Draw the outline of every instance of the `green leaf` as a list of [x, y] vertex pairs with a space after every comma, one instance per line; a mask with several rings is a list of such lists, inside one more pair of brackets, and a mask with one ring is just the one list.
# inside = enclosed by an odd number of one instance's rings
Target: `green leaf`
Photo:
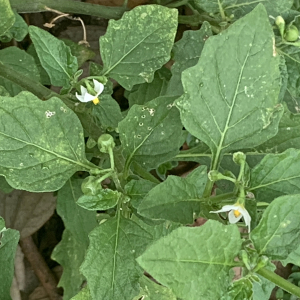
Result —
[[83, 195], [77, 200], [77, 204], [83, 208], [89, 210], [106, 210], [110, 208], [112, 208], [117, 205], [118, 201], [122, 194], [117, 191], [114, 191], [107, 188], [108, 189], [101, 189], [97, 195]]
[[138, 179], [140, 180], [132, 180], [128, 183], [126, 184], [125, 189], [126, 195], [130, 197], [131, 198], [130, 203], [133, 207], [137, 209], [141, 202], [149, 191], [154, 188], [157, 184], [147, 180], [143, 179]]
[[81, 270], [87, 279], [92, 297], [94, 299], [108, 300], [115, 299], [130, 300], [139, 293], [139, 278], [144, 273], [138, 266], [135, 260], [144, 250], [147, 245], [151, 240], [151, 236], [143, 229], [133, 221], [123, 218], [118, 211], [116, 217], [106, 221], [96, 228], [89, 234], [90, 244], [83, 264]]
[[97, 226], [96, 213], [85, 210], [75, 203], [82, 194], [81, 189], [82, 179], [71, 179], [58, 191], [57, 204], [57, 211], [63, 220], [65, 228], [61, 242], [56, 246], [52, 254], [51, 258], [57, 261], [63, 268], [63, 273], [58, 286], [64, 287], [64, 299], [68, 300], [79, 292], [82, 284], [85, 279], [79, 270], [80, 266], [85, 258], [85, 254], [89, 244], [88, 235], [91, 231], [91, 230]]
[[185, 178], [174, 176], [168, 176], [167, 180], [153, 188], [146, 196], [139, 206], [138, 209], [139, 214], [148, 218], [169, 220], [185, 224], [192, 224], [197, 214], [200, 212], [200, 203], [199, 199], [201, 198], [204, 191], [207, 179], [207, 173], [205, 165], [196, 169]]
[[174, 58], [175, 62], [171, 69], [172, 73], [172, 77], [169, 83], [167, 93], [170, 95], [183, 95], [183, 89], [181, 81], [181, 77], [182, 73], [185, 69], [189, 68], [197, 64], [200, 56], [202, 52], [205, 42], [212, 34], [211, 27], [209, 23], [205, 21], [202, 25], [200, 29], [195, 31], [191, 30], [187, 31], [184, 31], [183, 36], [179, 41], [174, 44], [173, 50]]
[[71, 110], [59, 99], [54, 97], [46, 101], [42, 101], [29, 92], [23, 92], [14, 98], [6, 97], [0, 97], [0, 138], [1, 149], [0, 174], [5, 176], [9, 184], [16, 189], [24, 189], [35, 192], [42, 191], [54, 191], [62, 187], [68, 178], [77, 171], [82, 170], [87, 170], [94, 166], [85, 159], [85, 148], [82, 128], [80, 122], [72, 110]]
[[[258, 277], [260, 281], [259, 282], [253, 281], [253, 300], [269, 299], [273, 290], [275, 286], [275, 284], [264, 277], [256, 273], [257, 274], [254, 275]], [[276, 268], [274, 264], [270, 262], [269, 262], [267, 266], [264, 268], [266, 268], [274, 272]]]
[[[175, 230], [167, 236], [152, 244], [137, 260], [140, 265], [158, 281], [163, 285], [172, 289], [176, 296], [185, 299], [193, 300], [206, 299], [218, 299], [227, 289], [232, 278], [229, 270], [236, 265], [234, 260], [241, 247], [242, 241], [237, 227], [232, 225], [227, 226], [215, 221], [210, 220], [200, 227], [181, 227]], [[201, 247], [201, 241], [205, 241], [205, 247]]]
[[100, 103], [97, 105], [93, 105], [92, 111], [92, 115], [97, 118], [97, 119], [101, 125], [102, 128], [107, 129], [105, 128], [114, 129], [118, 127], [118, 123], [123, 119], [121, 112], [120, 107], [116, 100], [111, 97], [113, 96], [105, 94], [107, 95], [101, 95], [100, 98]]
[[155, 70], [160, 68], [169, 61], [171, 48], [175, 37], [177, 26], [177, 17], [178, 13], [176, 9], [171, 9], [157, 5], [148, 5], [144, 6], [138, 6], [132, 10], [124, 13], [123, 18], [117, 21], [111, 19], [105, 35], [100, 38], [100, 46], [101, 56], [104, 64], [103, 75], [108, 75], [118, 81], [125, 89], [130, 90], [133, 85], [145, 82], [152, 82]]
[[145, 299], [149, 300], [174, 300], [178, 299], [176, 297], [171, 290], [163, 286], [159, 285], [145, 276], [143, 276], [140, 280], [140, 294], [132, 299], [135, 300]]
[[264, 157], [260, 163], [251, 170], [251, 186], [250, 191], [254, 193], [258, 201], [271, 202], [275, 198], [282, 195], [288, 195], [300, 193], [300, 176], [299, 172], [300, 162], [300, 150], [293, 149], [289, 149], [280, 154], [269, 154]]
[[[6, 229], [5, 227], [0, 230], [0, 263], [1, 267], [0, 278], [0, 289], [1, 299], [6, 300], [11, 300], [10, 294], [10, 290], [14, 274], [14, 262], [16, 250], [18, 244], [19, 238], [19, 231], [11, 229]], [[3, 222], [2, 223], [3, 226]]]
[[172, 105], [176, 97], [165, 96], [157, 98], [149, 102], [145, 106], [134, 105], [129, 111], [125, 119], [122, 120], [119, 124], [120, 139], [123, 146], [125, 155], [127, 158], [128, 163], [134, 161], [142, 165], [144, 168], [151, 169], [158, 167], [162, 163], [172, 159], [179, 151], [180, 138], [182, 129], [178, 110]]
[[14, 46], [10, 47], [8, 47], [4, 49], [0, 50], [0, 62], [8, 66], [14, 70], [27, 77], [29, 77], [33, 80], [37, 81], [38, 82], [40, 81], [40, 77], [38, 69], [32, 56], [26, 53], [25, 51], [18, 48]]
[[[17, 41], [22, 41], [28, 33], [28, 26], [27, 24], [21, 16], [15, 12], [14, 11], [15, 21], [13, 25], [4, 35], [0, 37], [0, 41], [6, 43], [11, 41], [11, 39], [15, 39]], [[0, 22], [1, 24], [1, 20]]]
[[300, 206], [300, 194], [296, 195], [288, 195], [277, 198], [267, 207], [259, 224], [251, 233], [250, 237], [254, 244], [254, 246], [260, 255], [265, 255], [274, 260], [283, 260], [287, 258], [289, 254], [298, 248], [300, 244], [300, 234], [299, 230], [300, 222], [299, 216]]
[[256, 151], [260, 153], [280, 153], [290, 148], [295, 148], [300, 149], [300, 139], [299, 135], [300, 125], [300, 115], [291, 113], [288, 109], [285, 109], [284, 113], [280, 121], [278, 129], [278, 133], [272, 138], [254, 149]]
[[91, 49], [84, 45], [76, 43], [70, 40], [66, 39], [62, 39], [62, 40], [70, 49], [72, 55], [77, 58], [77, 63], [79, 68], [80, 67], [82, 66], [84, 62], [93, 58], [94, 58], [95, 54]]
[[[203, 49], [201, 56], [197, 65], [184, 71], [182, 75], [182, 80], [185, 93], [176, 103], [180, 110], [182, 122], [187, 130], [209, 146], [214, 156], [213, 169], [218, 168], [219, 158], [225, 153], [234, 150], [259, 145], [276, 134], [279, 121], [283, 112], [282, 106], [277, 101], [280, 89], [279, 57], [273, 54], [273, 32], [263, 5], [259, 5], [252, 12], [232, 25], [223, 33], [208, 39]], [[232, 71], [228, 77], [228, 70]]]
[[77, 295], [70, 299], [73, 300], [93, 300], [90, 293], [88, 286], [87, 286], [83, 288]]
[[77, 59], [71, 53], [70, 49], [64, 42], [59, 40], [55, 37], [46, 31], [34, 26], [29, 26], [29, 33], [32, 40], [41, 63], [41, 64], [48, 74], [50, 78], [51, 82], [54, 86], [68, 86], [70, 80], [78, 68]]
[[196, 7], [201, 9], [209, 13], [220, 13], [219, 2], [222, 8], [225, 12], [227, 16], [234, 14], [235, 19], [239, 18], [243, 16], [251, 11], [260, 3], [264, 5], [268, 13], [274, 16], [279, 15], [287, 11], [291, 8], [293, 4], [293, 0], [278, 0], [274, 1], [270, 0], [260, 0], [256, 1], [250, 0], [238, 0], [240, 1], [232, 0], [221, 0], [223, 1], [215, 0], [209, 0], [211, 1], [203, 0], [195, 0]]
[[6, 177], [0, 176], [0, 188], [1, 192], [8, 193], [12, 192], [13, 190], [13, 189], [7, 182], [5, 178]]
[[15, 17], [14, 13], [11, 8], [9, 0], [2, 0], [0, 3], [0, 25], [1, 23], [0, 32], [0, 36], [4, 35], [13, 25], [15, 21]]
[[145, 83], [135, 86], [136, 90], [130, 93], [128, 97], [129, 103], [129, 107], [131, 107], [135, 104], [142, 105], [160, 96], [161, 96], [165, 95], [171, 74], [169, 70], [163, 67], [163, 68], [155, 72], [153, 81], [149, 83]]

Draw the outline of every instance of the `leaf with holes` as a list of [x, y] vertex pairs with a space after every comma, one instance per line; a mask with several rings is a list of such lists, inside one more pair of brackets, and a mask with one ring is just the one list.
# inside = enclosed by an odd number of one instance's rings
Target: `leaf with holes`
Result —
[[127, 157], [127, 164], [135, 161], [148, 169], [153, 169], [157, 167], [162, 163], [172, 159], [179, 151], [182, 127], [179, 116], [179, 111], [172, 105], [176, 97], [168, 96], [157, 98], [149, 102], [145, 106], [134, 105], [129, 111], [125, 119], [120, 122], [119, 125], [120, 139]]
[[94, 167], [85, 157], [85, 147], [82, 128], [80, 122], [74, 112], [67, 107], [60, 99], [54, 97], [44, 102], [39, 99], [29, 92], [23, 92], [13, 98], [9, 97], [0, 97], [0, 153], [1, 157], [0, 164], [0, 174], [5, 176], [9, 184], [16, 189], [23, 189], [34, 192], [45, 191], [55, 191], [62, 187], [68, 178], [77, 171], [82, 170], [88, 170]]
[[110, 19], [106, 34], [100, 38], [100, 50], [104, 66], [102, 74], [110, 76], [119, 82], [126, 89], [131, 90], [133, 85], [145, 82], [150, 82], [153, 80], [154, 72], [170, 60], [170, 53], [176, 33], [177, 25], [177, 10], [157, 5], [146, 5], [144, 6], [139, 6], [128, 12], [124, 12], [123, 18], [117, 21]]
[[250, 237], [254, 244], [254, 246], [260, 255], [265, 255], [274, 260], [283, 260], [300, 246], [300, 233], [299, 229], [300, 223], [299, 213], [300, 209], [300, 194], [296, 195], [288, 195], [277, 198], [267, 207], [259, 224], [251, 233]]
[[146, 246], [152, 239], [151, 235], [149, 234], [137, 224], [131, 220], [123, 218], [119, 212], [116, 217], [106, 221], [92, 231], [89, 235], [90, 241], [90, 245], [87, 252], [85, 260], [81, 268], [82, 272], [87, 279], [90, 291], [93, 299], [109, 300], [114, 299], [130, 300], [139, 293], [139, 278], [143, 275], [143, 271], [138, 265], [135, 259], [144, 251]]
[[[173, 231], [168, 235], [153, 243], [137, 260], [142, 267], [161, 284], [172, 289], [176, 296], [185, 299], [193, 300], [206, 299], [219, 299], [227, 289], [232, 278], [230, 269], [236, 265], [235, 258], [240, 250], [242, 242], [237, 226], [233, 225], [226, 226], [216, 221], [209, 220], [202, 227], [181, 227]], [[200, 246], [205, 240], [205, 247]]]
[[250, 191], [254, 193], [258, 201], [269, 202], [273, 201], [273, 199], [282, 195], [291, 195], [300, 193], [300, 175], [299, 171], [300, 165], [300, 150], [293, 149], [289, 149], [280, 154], [269, 154], [264, 157], [260, 163], [251, 170], [251, 184]]
[[[261, 144], [276, 134], [279, 121], [283, 112], [283, 108], [277, 101], [280, 90], [279, 56], [274, 52], [274, 37], [272, 28], [263, 5], [258, 5], [253, 11], [230, 26], [228, 30], [216, 36], [209, 38], [205, 44], [198, 64], [182, 72], [182, 80], [185, 93], [176, 103], [180, 110], [182, 122], [187, 130], [209, 146], [214, 156], [213, 169], [217, 168], [221, 156], [233, 150], [251, 147]], [[230, 69], [230, 76], [227, 75]]]

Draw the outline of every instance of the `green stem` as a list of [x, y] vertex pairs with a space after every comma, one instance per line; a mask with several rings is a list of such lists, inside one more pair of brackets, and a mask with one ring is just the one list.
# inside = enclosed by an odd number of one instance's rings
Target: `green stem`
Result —
[[111, 169], [114, 170], [115, 168], [114, 159], [113, 150], [110, 146], [109, 151], [109, 155], [110, 159]]
[[73, 109], [74, 107], [74, 102], [67, 97], [56, 93], [56, 92], [52, 91], [36, 81], [31, 79], [30, 77], [27, 77], [11, 68], [8, 66], [0, 62], [0, 78], [2, 78], [6, 80], [8, 80], [19, 86], [23, 89], [32, 93], [42, 100], [46, 100], [49, 99], [54, 96], [61, 99], [69, 108]]
[[258, 274], [262, 276], [281, 288], [286, 291], [298, 297], [300, 297], [300, 288], [297, 286], [296, 286], [273, 272], [265, 268], [262, 268], [255, 272]]
[[6, 65], [5, 65], [0, 62], [0, 77], [4, 79], [6, 79], [16, 84], [25, 90], [31, 92], [41, 99], [48, 99], [55, 95], [55, 96], [59, 95], [45, 87], [41, 84], [33, 80], [32, 79], [21, 74]]
[[220, 4], [220, 0], [218, 0], [218, 4], [220, 13], [223, 20], [226, 20], [225, 12], [224, 11], [221, 2]]
[[172, 3], [166, 5], [166, 7], [173, 8], [175, 8], [186, 5], [187, 3], [188, 5], [189, 0], [182, 0], [180, 1], [179, 1]]
[[158, 184], [160, 183], [160, 181], [150, 173], [138, 164], [135, 162], [133, 162], [132, 165], [133, 171], [138, 175], [145, 179]]
[[77, 14], [81, 14], [95, 16], [104, 18], [109, 19], [117, 19], [121, 18], [123, 14], [127, 9], [123, 7], [110, 7], [88, 3], [70, 0], [26, 0], [28, 1], [20, 0], [10, 0], [11, 7], [17, 10], [18, 13], [34, 13], [38, 12], [47, 11], [46, 7], [60, 11], [66, 13]]

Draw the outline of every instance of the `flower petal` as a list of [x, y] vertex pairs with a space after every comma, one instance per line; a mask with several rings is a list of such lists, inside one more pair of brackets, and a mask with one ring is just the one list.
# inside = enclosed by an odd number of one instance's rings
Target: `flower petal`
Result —
[[81, 93], [83, 97], [87, 92], [87, 90], [84, 86], [80, 86], [81, 90]]
[[236, 205], [226, 205], [224, 206], [223, 206], [221, 210], [215, 211], [210, 211], [210, 213], [214, 213], [227, 212], [229, 211], [237, 208]]
[[87, 92], [84, 96], [84, 100], [81, 102], [89, 102], [95, 99], [96, 97], [97, 99], [97, 97], [88, 93]]
[[[228, 215], [228, 219], [230, 223], [230, 224], [234, 224], [238, 222], [243, 216], [242, 213], [237, 217], [234, 215], [234, 209], [230, 211]], [[238, 210], [236, 206], [235, 210]]]
[[103, 92], [104, 88], [104, 85], [98, 81], [94, 79], [93, 78], [94, 88], [94, 89], [96, 92], [97, 93], [95, 97], [96, 97]]
[[76, 96], [79, 101], [84, 102], [84, 96], [80, 95], [76, 92]]

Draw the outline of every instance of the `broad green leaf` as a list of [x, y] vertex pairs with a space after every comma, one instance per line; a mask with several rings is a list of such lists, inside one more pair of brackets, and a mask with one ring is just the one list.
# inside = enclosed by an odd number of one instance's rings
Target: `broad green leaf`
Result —
[[52, 254], [51, 258], [57, 261], [63, 268], [63, 273], [58, 286], [64, 287], [64, 299], [68, 300], [79, 292], [82, 284], [85, 279], [83, 275], [80, 273], [79, 269], [84, 259], [87, 248], [89, 244], [88, 235], [91, 230], [97, 226], [96, 217], [95, 212], [91, 212], [84, 209], [77, 205], [76, 202], [82, 194], [81, 189], [82, 179], [71, 179], [58, 191], [57, 206], [57, 211], [63, 220], [65, 228], [61, 242], [56, 246]]
[[149, 191], [154, 188], [157, 184], [147, 180], [143, 179], [138, 179], [140, 180], [132, 180], [128, 183], [126, 184], [125, 189], [126, 195], [130, 197], [131, 198], [130, 203], [133, 207], [137, 209], [141, 202]]
[[69, 47], [62, 41], [61, 41], [46, 31], [34, 26], [29, 26], [29, 33], [32, 40], [41, 63], [41, 64], [48, 74], [50, 78], [52, 85], [57, 86], [68, 86], [71, 79], [74, 74], [78, 68], [77, 59], [72, 55]]
[[81, 268], [82, 272], [87, 279], [90, 291], [93, 299], [109, 300], [114, 299], [130, 300], [139, 293], [139, 278], [144, 272], [140, 269], [135, 260], [144, 250], [147, 245], [151, 240], [151, 236], [143, 229], [133, 221], [123, 218], [118, 211], [116, 217], [106, 221], [92, 231], [89, 235], [90, 241], [90, 245], [87, 252], [85, 260]]
[[42, 66], [39, 58], [35, 49], [34, 45], [32, 44], [28, 47], [27, 52], [27, 53], [31, 55], [33, 58], [38, 69], [39, 75], [41, 79], [41, 83], [44, 85], [51, 85], [51, 82], [49, 76], [45, 70]]
[[293, 4], [293, 0], [275, 0], [277, 1], [269, 0], [260, 0], [256, 1], [250, 0], [208, 0], [195, 0], [195, 6], [209, 13], [219, 13], [220, 11], [219, 3], [227, 15], [228, 16], [234, 14], [235, 19], [239, 18], [243, 16], [251, 11], [260, 3], [264, 5], [268, 13], [274, 16], [279, 15], [287, 11], [291, 8]]
[[131, 90], [133, 85], [145, 82], [151, 82], [155, 71], [163, 66], [170, 58], [170, 53], [176, 33], [177, 25], [177, 10], [157, 5], [147, 5], [145, 6], [138, 6], [129, 12], [125, 12], [122, 19], [116, 21], [110, 19], [106, 34], [100, 38], [100, 51], [104, 66], [102, 74], [108, 75], [116, 80], [127, 90]]
[[251, 184], [250, 191], [254, 193], [258, 201], [271, 202], [275, 198], [282, 195], [288, 195], [300, 193], [300, 175], [299, 171], [300, 165], [300, 150], [293, 149], [289, 149], [280, 154], [269, 154], [264, 157], [262, 161], [251, 170]]
[[13, 46], [12, 47], [8, 47], [4, 49], [0, 50], [0, 62], [10, 67], [14, 70], [27, 77], [29, 77], [34, 80], [38, 82], [40, 81], [40, 77], [38, 69], [32, 56], [26, 53], [25, 51]]
[[0, 96], [10, 96], [9, 92], [2, 86], [0, 86]]
[[[159, 282], [163, 285], [169, 287], [178, 297], [191, 300], [208, 299], [218, 299], [227, 289], [232, 278], [230, 270], [236, 264], [234, 260], [240, 249], [242, 241], [237, 227], [232, 225], [227, 226], [215, 221], [210, 220], [200, 227], [182, 227], [175, 230], [167, 236], [153, 243], [137, 260], [140, 265]], [[205, 247], [201, 247], [202, 241], [205, 241]]]
[[6, 43], [10, 41], [12, 40], [10, 39], [14, 39], [17, 41], [22, 41], [28, 33], [28, 26], [27, 24], [21, 16], [15, 12], [14, 11], [15, 21], [12, 27], [11, 26], [7, 32], [2, 36], [0, 36], [0, 41]]
[[174, 176], [168, 176], [167, 180], [153, 188], [146, 196], [139, 206], [138, 209], [139, 214], [148, 218], [169, 220], [185, 224], [191, 224], [200, 210], [200, 203], [199, 199], [201, 198], [204, 191], [207, 179], [207, 173], [205, 165], [196, 169], [185, 178]]
[[11, 8], [9, 0], [1, 0], [0, 5], [0, 25], [1, 23], [0, 32], [0, 36], [4, 35], [13, 25], [15, 21], [15, 17], [14, 13]]
[[161, 96], [165, 95], [171, 74], [169, 70], [165, 68], [163, 68], [155, 72], [153, 81], [149, 83], [145, 83], [135, 86], [136, 90], [130, 93], [128, 97], [129, 102], [129, 106], [131, 107], [135, 104], [142, 105], [160, 96]]
[[100, 102], [97, 106], [93, 105], [92, 112], [91, 112], [94, 117], [98, 120], [101, 125], [103, 129], [109, 128], [110, 129], [114, 129], [118, 127], [118, 123], [123, 119], [121, 112], [120, 107], [115, 99], [114, 99], [109, 95], [105, 94], [107, 95], [101, 95], [100, 98]]
[[211, 27], [208, 22], [204, 22], [199, 30], [193, 31], [194, 30], [184, 31], [183, 36], [179, 41], [175, 43], [173, 49], [173, 53], [175, 62], [171, 69], [172, 73], [172, 77], [169, 83], [167, 91], [168, 95], [183, 95], [183, 89], [181, 79], [182, 72], [186, 69], [196, 65], [202, 52], [205, 42], [212, 34]]
[[6, 221], [6, 226], [10, 228], [18, 230], [20, 233], [20, 238], [23, 239], [30, 236], [40, 229], [50, 218], [53, 214], [55, 209], [56, 203], [56, 199], [53, 195], [53, 193], [32, 193], [25, 191], [15, 190], [9, 194], [5, 194], [0, 192], [0, 214]]
[[5, 176], [8, 184], [17, 189], [24, 189], [35, 192], [42, 191], [54, 191], [62, 187], [68, 178], [77, 171], [82, 170], [87, 170], [94, 166], [86, 160], [84, 152], [85, 148], [82, 128], [80, 123], [74, 112], [67, 107], [60, 99], [54, 97], [46, 101], [42, 101], [29, 92], [23, 92], [14, 98], [6, 97], [0, 97], [0, 119], [2, 120], [0, 126], [0, 144], [2, 145], [0, 151], [1, 158], [0, 163], [0, 174]]
[[13, 190], [13, 189], [7, 182], [5, 178], [6, 177], [0, 176], [0, 188], [1, 192], [8, 193], [12, 192]]
[[283, 260], [287, 258], [289, 254], [296, 250], [300, 244], [300, 234], [299, 230], [300, 222], [299, 216], [300, 206], [300, 194], [295, 195], [288, 195], [277, 198], [267, 207], [259, 224], [251, 233], [250, 237], [254, 244], [254, 246], [260, 255], [265, 255], [274, 260]]
[[182, 127], [179, 116], [179, 111], [172, 105], [176, 97], [165, 96], [157, 98], [149, 102], [145, 106], [134, 105], [129, 111], [125, 119], [122, 120], [119, 124], [120, 139], [124, 149], [124, 152], [128, 162], [134, 161], [140, 164], [145, 168], [150, 169], [156, 168], [162, 163], [171, 159], [179, 152]]
[[84, 45], [76, 43], [71, 40], [66, 39], [62, 39], [62, 40], [70, 49], [72, 55], [77, 58], [78, 67], [82, 66], [84, 62], [93, 58], [94, 58], [95, 54], [91, 49]]
[[87, 286], [83, 288], [77, 295], [70, 299], [73, 300], [93, 300], [93, 298], [91, 296], [88, 286]]
[[[263, 5], [259, 5], [252, 12], [232, 25], [224, 33], [209, 38], [206, 42], [197, 65], [184, 71], [182, 75], [182, 80], [185, 93], [176, 103], [180, 110], [183, 124], [189, 132], [207, 144], [210, 148], [214, 156], [213, 169], [217, 168], [219, 158], [225, 153], [234, 150], [259, 145], [276, 134], [279, 121], [283, 111], [282, 107], [277, 101], [280, 89], [279, 56], [273, 53], [274, 35]], [[227, 75], [230, 69], [230, 76]]]
[[280, 153], [290, 148], [295, 148], [300, 149], [300, 138], [299, 134], [300, 126], [300, 115], [291, 113], [288, 109], [285, 109], [284, 113], [280, 121], [278, 129], [278, 133], [272, 138], [264, 143], [255, 148], [254, 150], [260, 153]]
[[14, 274], [14, 262], [16, 250], [18, 244], [19, 238], [19, 231], [11, 229], [6, 229], [5, 227], [0, 230], [0, 263], [1, 267], [0, 278], [0, 291], [1, 299], [6, 300], [13, 300], [10, 296], [10, 290]]
[[135, 300], [145, 299], [149, 300], [174, 300], [178, 299], [176, 297], [171, 290], [156, 283], [145, 276], [143, 276], [140, 280], [140, 294], [132, 299]]
[[106, 209], [112, 208], [117, 205], [118, 201], [122, 194], [117, 191], [111, 190], [107, 188], [108, 189], [101, 189], [97, 195], [83, 195], [77, 200], [77, 204], [83, 208], [89, 210], [94, 210], [92, 211], [101, 210], [108, 210]]

